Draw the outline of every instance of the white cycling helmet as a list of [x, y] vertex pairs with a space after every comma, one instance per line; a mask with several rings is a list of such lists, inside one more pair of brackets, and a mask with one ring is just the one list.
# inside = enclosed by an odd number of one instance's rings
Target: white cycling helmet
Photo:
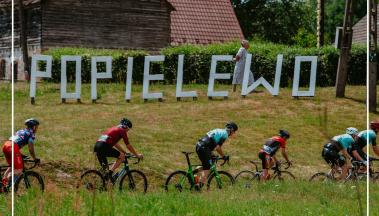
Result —
[[353, 135], [357, 135], [358, 133], [358, 129], [357, 129], [353, 127], [350, 127], [346, 129], [346, 134]]

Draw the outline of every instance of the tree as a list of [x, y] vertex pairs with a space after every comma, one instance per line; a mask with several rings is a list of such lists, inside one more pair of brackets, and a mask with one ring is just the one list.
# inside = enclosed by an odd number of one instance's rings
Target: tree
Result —
[[17, 1], [18, 7], [19, 16], [20, 28], [20, 45], [22, 52], [23, 55], [24, 69], [27, 73], [28, 77], [29, 80], [30, 78], [30, 71], [28, 53], [27, 43], [26, 28], [25, 11], [23, 6], [23, 0], [19, 0]]
[[317, 47], [320, 47], [324, 45], [324, 15], [325, 1], [323, 0], [317, 0]]
[[269, 41], [279, 43], [290, 44], [294, 44], [294, 38], [301, 28], [307, 32], [315, 32], [315, 22], [310, 22], [315, 16], [315, 11], [312, 12], [310, 6], [307, 2], [300, 0], [232, 0], [232, 3], [244, 34], [247, 38], [256, 37]]

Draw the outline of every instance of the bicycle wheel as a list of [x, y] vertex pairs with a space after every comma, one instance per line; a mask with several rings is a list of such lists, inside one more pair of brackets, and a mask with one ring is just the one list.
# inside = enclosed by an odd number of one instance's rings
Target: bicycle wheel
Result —
[[144, 173], [138, 170], [131, 170], [123, 176], [120, 182], [119, 190], [121, 191], [136, 192], [141, 192], [146, 193], [148, 185], [146, 175], [145, 177]]
[[33, 171], [26, 171], [16, 180], [15, 185], [15, 192], [18, 194], [22, 194], [26, 193], [26, 191], [34, 190], [43, 192], [44, 190], [44, 183], [42, 177], [37, 173]]
[[184, 190], [191, 190], [193, 186], [193, 184], [191, 184], [191, 181], [189, 175], [184, 171], [182, 171], [178, 170], [169, 175], [166, 181], [165, 186], [165, 190], [168, 191], [178, 191], [180, 192]]
[[333, 181], [333, 178], [329, 175], [326, 173], [321, 172], [314, 174], [309, 180], [309, 181], [318, 182], [329, 182]]
[[277, 173], [273, 178], [273, 180], [280, 181], [291, 180], [295, 180], [295, 177], [291, 172], [287, 171], [281, 171], [280, 174], [281, 172], [280, 177]]
[[218, 181], [218, 176], [217, 176], [213, 173], [208, 177], [208, 181], [207, 186], [208, 190], [213, 189], [223, 189], [230, 188], [234, 183], [234, 177], [230, 174], [228, 172], [222, 171], [218, 171], [219, 179], [221, 181]]
[[253, 184], [258, 183], [259, 181], [259, 175], [253, 172], [248, 170], [245, 170], [238, 173], [235, 178], [235, 183], [238, 185], [240, 185], [245, 188], [251, 188]]
[[101, 190], [106, 190], [105, 183], [105, 181], [102, 175], [99, 171], [95, 170], [88, 170], [82, 174], [81, 177], [80, 181], [78, 185], [78, 188], [82, 188], [86, 189], [90, 191], [94, 190], [98, 190], [103, 191]]

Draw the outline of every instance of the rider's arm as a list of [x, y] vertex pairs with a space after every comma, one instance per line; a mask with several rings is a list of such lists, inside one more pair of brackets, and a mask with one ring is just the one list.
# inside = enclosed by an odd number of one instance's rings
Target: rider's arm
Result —
[[36, 159], [34, 148], [34, 141], [32, 140], [31, 139], [28, 143], [28, 148], [31, 156], [35, 161]]
[[348, 163], [349, 164], [352, 158], [351, 157], [348, 153], [346, 149], [342, 149], [341, 152], [346, 159], [347, 159]]
[[285, 149], [286, 148], [281, 148], [281, 151], [282, 155], [289, 164], [290, 162], [288, 158], [288, 155]]
[[118, 144], [114, 145], [114, 147], [119, 151], [124, 154], [126, 154], [125, 150]]
[[357, 150], [353, 150], [352, 153], [355, 159], [357, 159], [359, 161], [363, 161], [362, 157], [360, 156]]
[[373, 146], [373, 150], [378, 157], [379, 155], [379, 147], [377, 146]]
[[220, 145], [217, 145], [215, 149], [216, 149], [216, 151], [221, 155], [219, 156], [224, 157], [224, 154], [222, 149]]
[[127, 144], [129, 145], [126, 145], [129, 151], [136, 156], [138, 156], [138, 154], [135, 150], [131, 144]]

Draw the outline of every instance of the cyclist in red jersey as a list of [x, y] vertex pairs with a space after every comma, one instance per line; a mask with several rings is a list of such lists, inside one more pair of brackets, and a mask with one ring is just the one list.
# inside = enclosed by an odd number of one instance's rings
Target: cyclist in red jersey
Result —
[[260, 151], [259, 154], [259, 158], [261, 159], [262, 163], [262, 169], [263, 171], [261, 176], [261, 180], [267, 180], [269, 179], [269, 175], [268, 170], [275, 165], [277, 161], [275, 154], [280, 147], [282, 155], [288, 163], [289, 165], [293, 164], [289, 161], [287, 153], [285, 149], [286, 143], [286, 141], [290, 136], [289, 132], [285, 130], [280, 130], [278, 136], [275, 136], [266, 141], [266, 142], [263, 147]]
[[108, 164], [107, 157], [113, 157], [118, 159], [109, 170], [108, 176], [111, 176], [113, 173], [120, 165], [125, 159], [126, 151], [117, 143], [122, 138], [124, 142], [129, 151], [139, 158], [143, 158], [143, 154], [138, 154], [133, 147], [129, 142], [128, 138], [127, 133], [132, 127], [132, 123], [127, 118], [122, 118], [118, 126], [115, 126], [105, 131], [99, 138], [96, 143], [94, 147], [94, 151], [96, 154], [100, 164], [103, 168], [108, 169]]
[[[26, 128], [19, 130], [11, 137], [4, 143], [2, 149], [8, 165], [12, 166], [12, 145], [13, 143], [14, 157], [14, 161], [13, 165], [14, 169], [14, 179], [16, 180], [21, 174], [23, 170], [23, 162], [22, 155], [20, 149], [27, 145], [30, 153], [33, 159], [39, 164], [40, 159], [36, 157], [34, 149], [35, 137], [39, 124], [39, 120], [32, 118], [25, 120]], [[11, 183], [10, 178], [11, 180], [11, 166], [5, 172], [2, 181], [3, 186], [9, 188]]]

